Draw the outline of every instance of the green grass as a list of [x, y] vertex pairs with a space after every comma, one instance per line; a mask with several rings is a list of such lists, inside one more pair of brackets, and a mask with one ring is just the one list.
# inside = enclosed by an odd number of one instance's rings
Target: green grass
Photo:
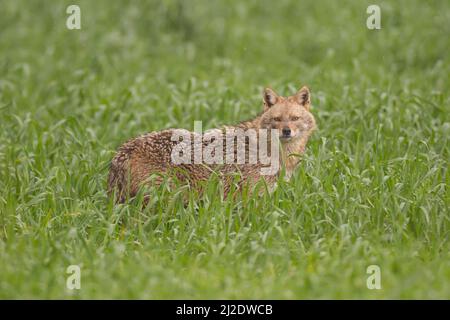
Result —
[[[449, 209], [450, 62], [450, 6], [448, 1], [376, 1], [382, 12], [382, 30], [373, 31], [366, 29], [366, 7], [374, 1], [117, 1], [77, 1], [81, 8], [82, 30], [66, 30], [66, 8], [72, 1], [1, 1], [0, 11], [0, 298], [368, 298], [450, 298]], [[292, 93], [306, 83], [312, 90], [313, 109], [318, 125], [302, 163], [290, 183], [282, 183], [274, 193], [260, 198], [244, 195], [235, 201], [221, 201], [213, 181], [201, 200], [192, 196], [186, 208], [177, 193], [164, 187], [154, 192], [152, 204], [143, 210], [136, 204], [113, 206], [105, 194], [108, 165], [117, 147], [128, 139], [145, 132], [172, 127], [192, 129], [194, 120], [202, 120], [206, 128], [245, 120], [261, 111], [261, 89], [268, 84], [281, 94]], [[81, 290], [66, 290], [66, 268], [73, 264], [81, 266]], [[382, 290], [368, 290], [366, 268], [373, 264], [381, 266]]]

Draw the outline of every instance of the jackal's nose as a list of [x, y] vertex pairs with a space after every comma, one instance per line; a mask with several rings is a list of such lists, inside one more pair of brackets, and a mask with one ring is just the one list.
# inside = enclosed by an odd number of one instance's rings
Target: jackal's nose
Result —
[[282, 131], [282, 135], [285, 137], [289, 137], [291, 134], [291, 129], [289, 128], [283, 128]]

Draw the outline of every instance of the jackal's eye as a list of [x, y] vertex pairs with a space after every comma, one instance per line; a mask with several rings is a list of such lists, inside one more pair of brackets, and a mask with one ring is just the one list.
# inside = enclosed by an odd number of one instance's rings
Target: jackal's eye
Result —
[[293, 121], [297, 121], [301, 118], [297, 116], [293, 116], [289, 118], [291, 119], [289, 120]]
[[281, 117], [274, 117], [273, 120], [277, 122], [280, 122], [281, 121]]

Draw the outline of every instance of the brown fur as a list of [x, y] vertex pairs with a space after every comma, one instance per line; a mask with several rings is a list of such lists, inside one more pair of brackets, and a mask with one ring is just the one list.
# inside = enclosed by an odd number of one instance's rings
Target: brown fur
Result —
[[[261, 175], [260, 170], [264, 166], [258, 162], [257, 164], [250, 164], [246, 162], [242, 164], [173, 164], [171, 158], [172, 149], [178, 142], [170, 140], [173, 134], [177, 129], [169, 129], [157, 132], [148, 133], [128, 141], [119, 148], [111, 163], [108, 181], [108, 192], [110, 196], [116, 191], [116, 202], [125, 202], [127, 198], [135, 196], [142, 186], [150, 183], [148, 179], [152, 174], [162, 174], [158, 176], [152, 176], [151, 183], [158, 185], [164, 180], [163, 176], [175, 176], [179, 180], [189, 184], [195, 188], [200, 188], [199, 182], [208, 180], [213, 172], [218, 173], [224, 183], [225, 195], [229, 192], [233, 173], [240, 173], [241, 178], [237, 185], [241, 188], [244, 183], [254, 184], [263, 178], [271, 188], [275, 185], [281, 169], [285, 168], [287, 179], [291, 176], [300, 160], [298, 156], [304, 153], [307, 141], [315, 128], [315, 119], [309, 111], [310, 107], [310, 93], [308, 87], [302, 87], [295, 96], [285, 97], [279, 96], [272, 90], [268, 88], [263, 92], [264, 111], [254, 119], [242, 122], [235, 126], [229, 126], [204, 133], [205, 136], [213, 133], [225, 135], [225, 128], [257, 129], [276, 129], [281, 133], [283, 129], [290, 129], [293, 137], [289, 139], [280, 138], [280, 169], [274, 175]], [[203, 147], [210, 144], [203, 139]], [[249, 140], [245, 139], [247, 153]], [[195, 133], [190, 133], [192, 138]]]

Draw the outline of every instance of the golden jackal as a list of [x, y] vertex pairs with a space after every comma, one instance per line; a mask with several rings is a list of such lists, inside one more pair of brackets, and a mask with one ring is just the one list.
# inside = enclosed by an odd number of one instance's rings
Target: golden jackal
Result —
[[[135, 196], [141, 187], [151, 184], [160, 184], [166, 176], [172, 176], [182, 182], [187, 183], [194, 188], [200, 188], [199, 182], [208, 180], [213, 173], [218, 174], [224, 184], [225, 196], [229, 191], [232, 183], [235, 183], [238, 189], [246, 183], [254, 184], [261, 179], [265, 180], [269, 187], [274, 187], [281, 170], [285, 169], [286, 177], [289, 179], [300, 160], [298, 156], [304, 153], [306, 144], [315, 127], [315, 120], [310, 111], [310, 90], [304, 86], [295, 95], [287, 97], [278, 96], [271, 88], [266, 88], [263, 93], [264, 110], [252, 120], [245, 121], [233, 126], [225, 126], [219, 129], [208, 130], [204, 133], [192, 132], [182, 129], [170, 129], [144, 134], [123, 144], [118, 150], [111, 163], [108, 181], [108, 195], [116, 194], [116, 202], [123, 202], [129, 197]], [[238, 182], [231, 177], [239, 175]]]

